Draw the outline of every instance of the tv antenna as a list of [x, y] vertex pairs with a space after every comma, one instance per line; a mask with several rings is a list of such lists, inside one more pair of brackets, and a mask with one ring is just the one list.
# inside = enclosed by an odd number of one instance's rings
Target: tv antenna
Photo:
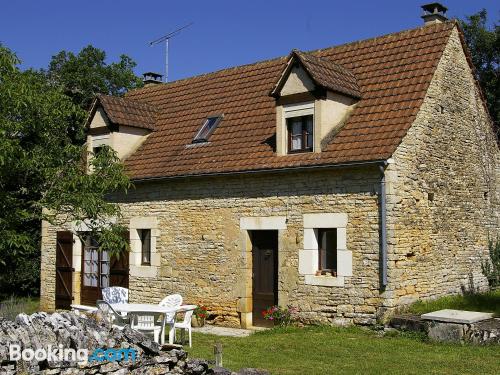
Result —
[[178, 35], [181, 31], [193, 25], [193, 22], [190, 23], [185, 25], [159, 38], [150, 42], [149, 45], [152, 46], [160, 43], [165, 42], [165, 82], [168, 82], [169, 59], [169, 40], [174, 37]]

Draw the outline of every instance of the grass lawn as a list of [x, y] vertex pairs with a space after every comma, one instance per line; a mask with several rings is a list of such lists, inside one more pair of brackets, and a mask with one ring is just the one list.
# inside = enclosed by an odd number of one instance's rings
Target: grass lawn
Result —
[[496, 290], [488, 293], [472, 294], [448, 296], [429, 301], [419, 301], [409, 307], [407, 311], [411, 313], [420, 314], [443, 309], [455, 309], [473, 311], [490, 312], [494, 313], [496, 317], [500, 317], [500, 290]]
[[256, 333], [245, 338], [224, 337], [193, 333], [193, 348], [187, 348], [190, 358], [214, 359], [213, 344], [220, 341], [223, 345], [223, 365], [233, 371], [245, 367], [253, 367], [267, 369], [273, 374], [431, 374], [500, 374], [500, 348], [496, 346], [487, 346], [483, 347], [464, 345], [442, 344], [425, 342], [421, 338], [407, 334], [390, 337], [382, 337], [374, 331], [357, 327], [343, 328], [313, 326], [304, 328], [281, 328]]
[[32, 314], [33, 313], [39, 311], [39, 298], [25, 297], [12, 297], [2, 301], [0, 301], [0, 317], [2, 317], [10, 320], [14, 320], [16, 316], [20, 313]]

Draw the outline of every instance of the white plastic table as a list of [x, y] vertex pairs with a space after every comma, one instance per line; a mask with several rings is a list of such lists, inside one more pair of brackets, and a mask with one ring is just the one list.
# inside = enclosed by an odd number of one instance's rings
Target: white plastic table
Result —
[[[132, 303], [118, 304], [113, 304], [111, 305], [115, 311], [128, 313], [141, 312], [159, 313], [165, 315], [162, 326], [162, 336], [163, 334], [163, 329], [167, 323], [169, 326], [169, 344], [173, 344], [175, 333], [175, 326], [176, 316], [177, 312], [187, 311], [196, 308], [196, 305], [181, 305], [178, 309], [174, 309], [167, 307], [163, 307], [159, 305], [152, 304]], [[170, 322], [166, 320], [166, 314], [173, 314], [173, 318]]]

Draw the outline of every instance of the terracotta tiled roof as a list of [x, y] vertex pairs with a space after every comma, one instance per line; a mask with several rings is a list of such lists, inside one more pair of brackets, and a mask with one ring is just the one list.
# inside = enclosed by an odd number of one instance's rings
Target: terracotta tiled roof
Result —
[[315, 83], [324, 88], [334, 91], [356, 98], [360, 98], [362, 95], [355, 76], [352, 71], [328, 59], [319, 57], [309, 53], [302, 52], [298, 50], [293, 50], [290, 56], [290, 59], [297, 58], [308, 72]]
[[[436, 67], [454, 26], [454, 21], [427, 26], [371, 39], [311, 52], [313, 56], [342, 66], [355, 74], [362, 96], [343, 127], [322, 152], [277, 156], [274, 150], [276, 127], [275, 99], [268, 95], [287, 62], [286, 57], [228, 69], [165, 84], [161, 84], [132, 91], [127, 95], [127, 99], [143, 101], [157, 109], [158, 115], [155, 129], [139, 149], [126, 160], [126, 167], [133, 179], [235, 172], [382, 160], [389, 158], [402, 140], [419, 110]], [[220, 113], [225, 115], [207, 143], [193, 145], [191, 141], [207, 116]]]
[[96, 104], [100, 104], [103, 108], [110, 121], [115, 124], [153, 130], [155, 126], [156, 109], [152, 106], [146, 103], [136, 100], [104, 95], [99, 95], [96, 100], [93, 107], [96, 107]]

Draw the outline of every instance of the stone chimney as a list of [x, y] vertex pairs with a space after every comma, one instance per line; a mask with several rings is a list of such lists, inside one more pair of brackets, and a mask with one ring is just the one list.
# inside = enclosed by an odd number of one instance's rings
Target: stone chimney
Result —
[[152, 72], [147, 72], [143, 73], [143, 81], [145, 85], [145, 87], [156, 84], [158, 84], [162, 83], [162, 77], [164, 77], [160, 74]]
[[447, 8], [441, 4], [436, 2], [437, 3], [431, 3], [421, 6], [424, 12], [422, 16], [425, 25], [437, 23], [441, 23], [446, 21], [449, 19], [445, 15]]

